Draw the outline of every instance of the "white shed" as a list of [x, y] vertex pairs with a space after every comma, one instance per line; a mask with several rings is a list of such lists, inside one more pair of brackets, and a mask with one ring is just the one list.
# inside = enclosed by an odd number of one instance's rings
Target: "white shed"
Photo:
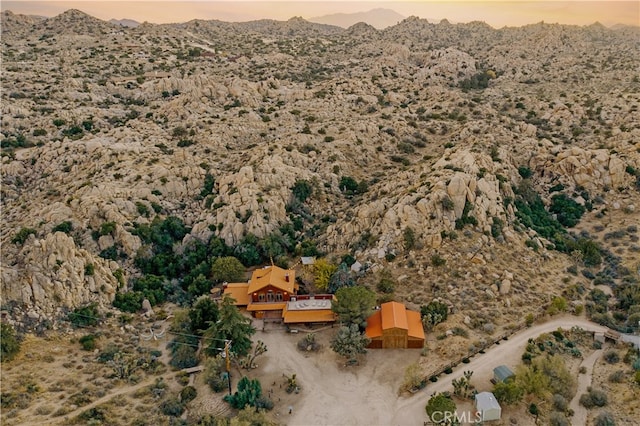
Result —
[[500, 420], [501, 416], [501, 407], [492, 392], [482, 392], [475, 395], [475, 401], [476, 409], [479, 414], [481, 421]]

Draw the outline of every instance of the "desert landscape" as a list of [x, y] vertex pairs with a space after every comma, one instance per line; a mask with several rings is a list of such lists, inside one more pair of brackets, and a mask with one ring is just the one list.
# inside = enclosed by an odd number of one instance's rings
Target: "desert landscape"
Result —
[[[537, 24], [496, 29], [484, 23], [432, 22], [413, 16], [380, 30], [363, 22], [345, 28], [303, 20], [234, 22], [200, 20], [171, 24], [106, 22], [75, 9], [47, 18], [2, 10], [1, 212], [2, 424], [423, 424], [429, 400], [441, 392], [462, 412], [474, 412], [472, 391], [496, 391], [504, 403], [500, 424], [634, 424], [639, 411], [640, 365], [638, 350], [627, 344], [640, 334], [640, 214], [640, 55], [638, 26]], [[356, 333], [365, 338], [366, 317], [385, 302], [398, 301], [420, 314], [426, 337], [423, 349], [370, 349], [364, 353], [342, 355], [336, 336], [349, 321], [337, 311], [336, 324], [267, 324], [246, 309], [226, 306], [221, 295], [228, 282], [245, 282], [254, 271], [270, 264], [295, 271], [300, 294], [338, 293], [342, 289], [360, 289], [371, 297], [357, 313]], [[262, 386], [249, 403], [225, 399], [225, 361], [220, 357], [231, 340], [231, 386]], [[516, 371], [515, 390], [491, 384], [492, 368], [505, 363]], [[534, 366], [574, 379], [556, 388], [533, 377]], [[466, 386], [457, 384], [469, 367], [475, 372]], [[609, 337], [600, 344], [593, 335], [607, 331]]]

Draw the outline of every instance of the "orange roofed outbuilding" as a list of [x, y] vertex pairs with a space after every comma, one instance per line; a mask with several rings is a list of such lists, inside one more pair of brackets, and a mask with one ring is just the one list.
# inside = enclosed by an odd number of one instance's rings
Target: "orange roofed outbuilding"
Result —
[[380, 309], [378, 310], [367, 319], [367, 325], [365, 333], [371, 340], [368, 348], [421, 348], [424, 346], [425, 336], [420, 314], [419, 312], [407, 310], [404, 304], [396, 302], [388, 302], [381, 305]]

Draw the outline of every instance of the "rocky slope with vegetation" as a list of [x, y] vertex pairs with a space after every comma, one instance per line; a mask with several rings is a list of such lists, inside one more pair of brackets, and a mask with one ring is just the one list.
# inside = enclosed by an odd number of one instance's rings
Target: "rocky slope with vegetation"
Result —
[[345, 29], [300, 20], [235, 23], [196, 20], [182, 24], [120, 27], [73, 10], [44, 21], [3, 11], [2, 172], [2, 307], [16, 325], [52, 327], [68, 311], [92, 303], [138, 309], [142, 300], [187, 302], [222, 281], [210, 271], [215, 258], [234, 255], [247, 267], [272, 261], [293, 266], [298, 255], [326, 256], [332, 264], [356, 265], [358, 282], [377, 290], [380, 301], [394, 298], [418, 307], [437, 298], [451, 307], [450, 322], [470, 328], [478, 339], [547, 307], [555, 296], [571, 301], [568, 310], [584, 304], [604, 323], [629, 331], [637, 328], [638, 304], [638, 203], [640, 186], [638, 28], [577, 27], [543, 23], [517, 28], [494, 29], [483, 23], [435, 24], [412, 17], [382, 31], [361, 23]]

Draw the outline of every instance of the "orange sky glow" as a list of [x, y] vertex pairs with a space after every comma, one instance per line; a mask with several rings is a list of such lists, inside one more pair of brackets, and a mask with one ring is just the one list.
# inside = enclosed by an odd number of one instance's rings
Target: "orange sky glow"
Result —
[[306, 19], [329, 14], [362, 12], [377, 8], [391, 9], [404, 16], [416, 16], [436, 22], [445, 18], [452, 22], [483, 21], [496, 28], [507, 26], [517, 26], [541, 22], [580, 25], [588, 25], [597, 21], [605, 25], [623, 24], [640, 26], [640, 2], [636, 1], [486, 1], [431, 1], [427, 0], [401, 1], [291, 1], [245, 0], [227, 1], [163, 1], [153, 0], [131, 1], [89, 1], [85, 0], [69, 1], [22, 1], [1, 1], [0, 8], [18, 13], [40, 15], [50, 17], [72, 8], [78, 9], [103, 20], [129, 18], [140, 22], [163, 23], [185, 22], [194, 19], [213, 19], [236, 22], [264, 19], [286, 20], [294, 16], [300, 16]]

